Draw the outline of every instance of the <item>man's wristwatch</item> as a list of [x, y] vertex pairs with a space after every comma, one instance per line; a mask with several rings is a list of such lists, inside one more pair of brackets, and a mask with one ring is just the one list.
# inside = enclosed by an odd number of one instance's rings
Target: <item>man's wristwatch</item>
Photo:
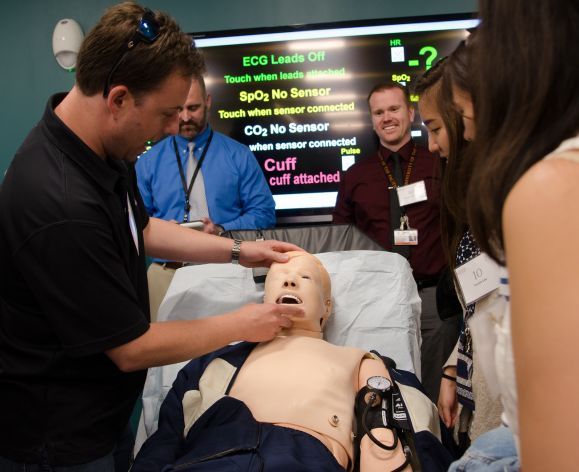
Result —
[[236, 239], [234, 239], [234, 242], [232, 250], [232, 258], [231, 262], [234, 264], [239, 264], [240, 255], [241, 251], [241, 246], [242, 240]]

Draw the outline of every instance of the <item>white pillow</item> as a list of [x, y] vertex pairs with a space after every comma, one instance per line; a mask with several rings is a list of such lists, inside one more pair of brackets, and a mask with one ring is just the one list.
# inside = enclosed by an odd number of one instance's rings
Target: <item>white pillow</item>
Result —
[[[331, 343], [358, 347], [367, 350], [374, 350], [395, 360], [399, 368], [411, 371], [420, 376], [420, 301], [410, 267], [406, 259], [397, 254], [384, 251], [353, 250], [316, 254], [326, 268], [332, 280], [333, 313], [326, 327], [325, 338]], [[237, 265], [225, 264], [190, 265], [177, 271], [158, 313], [158, 320], [193, 319], [228, 312], [250, 302], [260, 303], [263, 299], [263, 284], [254, 283], [252, 270]]]

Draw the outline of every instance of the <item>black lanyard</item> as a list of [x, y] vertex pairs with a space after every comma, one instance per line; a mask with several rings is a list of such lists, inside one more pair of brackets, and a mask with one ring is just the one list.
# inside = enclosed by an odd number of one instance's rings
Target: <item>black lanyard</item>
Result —
[[188, 186], [186, 180], [186, 176], [181, 161], [181, 157], [178, 148], [176, 138], [173, 136], [173, 144], [183, 189], [185, 194], [184, 213], [183, 222], [188, 222], [190, 208], [190, 194], [197, 176], [200, 170], [213, 136], [213, 130], [211, 130], [209, 136], [192, 177]]
[[[378, 153], [379, 159], [382, 166], [385, 174], [389, 181], [391, 186], [390, 188], [395, 189], [391, 192], [395, 193], [400, 184], [395, 180], [382, 154], [379, 149]], [[417, 149], [415, 144], [414, 144], [404, 178], [401, 186], [405, 186], [409, 184], [410, 178], [413, 168]], [[399, 205], [400, 211], [400, 216], [403, 217], [406, 215], [406, 211], [404, 207]], [[398, 203], [398, 196], [396, 196], [396, 200]]]

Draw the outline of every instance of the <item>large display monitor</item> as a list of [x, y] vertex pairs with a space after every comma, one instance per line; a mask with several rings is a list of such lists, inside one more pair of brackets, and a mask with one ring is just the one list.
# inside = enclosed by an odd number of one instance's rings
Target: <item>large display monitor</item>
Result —
[[[478, 22], [471, 14], [453, 15], [307, 25], [200, 33], [193, 33], [196, 44], [204, 53], [207, 65], [206, 86], [213, 99], [209, 120], [213, 128], [249, 146], [255, 154], [274, 195], [278, 224], [329, 222], [335, 202], [342, 173], [357, 160], [375, 151], [377, 144], [372, 128], [367, 105], [367, 94], [377, 82], [396, 81], [411, 87], [414, 80], [440, 58], [451, 53], [458, 44]], [[412, 130], [414, 138], [426, 144], [426, 132], [417, 113]]]

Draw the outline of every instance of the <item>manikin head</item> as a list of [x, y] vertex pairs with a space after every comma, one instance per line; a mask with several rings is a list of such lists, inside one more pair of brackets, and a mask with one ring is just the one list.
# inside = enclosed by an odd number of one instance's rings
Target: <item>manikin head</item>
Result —
[[294, 251], [286, 253], [291, 258], [285, 263], [272, 263], [266, 278], [265, 285], [264, 302], [282, 304], [300, 304], [304, 311], [304, 317], [292, 319], [294, 325], [288, 330], [282, 334], [298, 334], [317, 337], [322, 337], [322, 332], [326, 322], [330, 315], [332, 307], [331, 298], [331, 283], [329, 275], [318, 258], [308, 253], [300, 251]]

